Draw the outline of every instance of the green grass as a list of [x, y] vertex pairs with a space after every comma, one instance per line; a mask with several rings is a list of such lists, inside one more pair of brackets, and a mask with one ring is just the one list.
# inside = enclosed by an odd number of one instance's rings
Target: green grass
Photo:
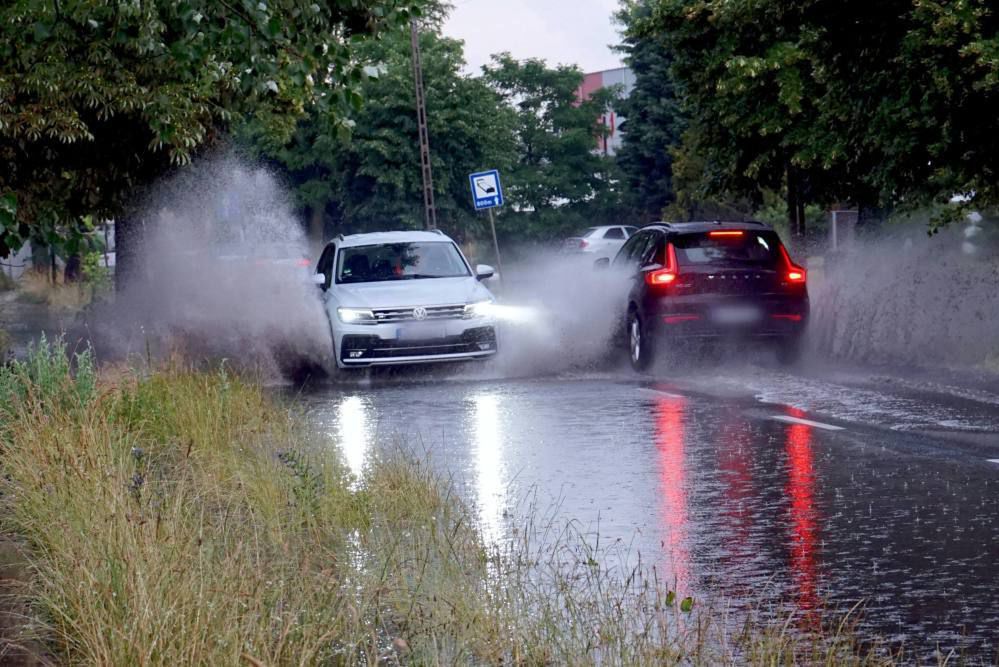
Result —
[[29, 361], [0, 370], [0, 517], [4, 533], [23, 545], [29, 577], [17, 603], [32, 610], [15, 637], [19, 646], [41, 645], [53, 661], [70, 664], [144, 665], [459, 664], [761, 664], [890, 664], [880, 653], [860, 648], [846, 627], [803, 631], [792, 617], [777, 623], [752, 615], [739, 621], [678, 598], [643, 568], [623, 569], [566, 525], [535, 543], [541, 527], [527, 526], [521, 541], [504, 549], [485, 548], [471, 511], [428, 465], [402, 456], [374, 459], [362, 483], [350, 477], [331, 443], [311, 438], [297, 415], [268, 397], [258, 385], [224, 372], [198, 373], [175, 365], [144, 376], [127, 369], [109, 369], [99, 376], [87, 353], [70, 360], [59, 345], [34, 348]]

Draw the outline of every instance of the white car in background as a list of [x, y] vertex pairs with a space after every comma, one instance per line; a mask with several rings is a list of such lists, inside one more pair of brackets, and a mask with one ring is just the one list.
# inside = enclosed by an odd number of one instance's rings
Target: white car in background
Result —
[[453, 240], [440, 232], [384, 232], [339, 237], [327, 244], [318, 263], [314, 280], [321, 289], [333, 339], [333, 352], [338, 368], [350, 368], [488, 359], [497, 353], [496, 327], [492, 314], [493, 296], [481, 282], [494, 274], [492, 267], [480, 265], [473, 270]]
[[567, 238], [563, 243], [563, 251], [569, 253], [582, 253], [591, 254], [595, 260], [602, 258], [613, 258], [624, 244], [627, 239], [637, 231], [637, 227], [631, 226], [614, 225], [610, 226], [600, 226], [590, 228], [580, 236]]

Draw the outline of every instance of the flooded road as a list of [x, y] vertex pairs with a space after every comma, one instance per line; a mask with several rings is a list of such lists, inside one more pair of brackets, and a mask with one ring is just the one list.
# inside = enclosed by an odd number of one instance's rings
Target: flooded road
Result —
[[733, 369], [726, 364], [640, 377], [625, 370], [509, 380], [473, 379], [460, 373], [426, 380], [421, 372], [344, 382], [303, 395], [312, 422], [342, 448], [351, 469], [362, 476], [365, 462], [377, 450], [409, 449], [451, 475], [478, 513], [487, 539], [502, 541], [524, 526], [530, 511], [574, 521], [596, 542], [663, 571], [681, 594], [737, 604], [782, 598], [805, 612], [829, 603], [843, 612], [863, 600], [865, 626], [920, 653], [939, 646], [994, 660], [999, 641], [999, 393], [992, 387], [958, 385], [944, 380], [814, 368], [791, 373], [763, 364], [744, 363]]

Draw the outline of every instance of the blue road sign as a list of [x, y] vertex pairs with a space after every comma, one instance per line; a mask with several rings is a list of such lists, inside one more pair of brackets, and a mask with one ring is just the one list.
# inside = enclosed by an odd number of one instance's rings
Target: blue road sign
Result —
[[504, 202], [499, 173], [496, 169], [472, 174], [469, 177], [473, 198], [475, 210], [482, 210], [502, 206]]

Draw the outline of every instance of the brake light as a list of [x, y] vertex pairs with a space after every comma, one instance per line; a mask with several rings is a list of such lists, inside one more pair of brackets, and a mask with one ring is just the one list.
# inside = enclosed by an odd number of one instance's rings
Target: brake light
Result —
[[303, 267], [305, 268], [309, 267], [311, 263], [309, 259], [305, 258], [300, 258], [296, 263], [299, 267]]
[[801, 284], [806, 282], [807, 278], [807, 273], [805, 269], [793, 263], [790, 258], [784, 246], [780, 245], [780, 250], [785, 263], [786, 272], [785, 279], [790, 283]]
[[678, 315], [674, 315], [664, 316], [663, 319], [664, 323], [669, 324], [675, 324], [692, 321], [696, 321], [701, 319], [700, 315], [692, 314], [682, 314]]
[[588, 247], [589, 243], [586, 239], [581, 239], [579, 243], [579, 249], [584, 249]]
[[744, 232], [739, 230], [726, 230], [722, 231], [715, 231], [709, 232], [709, 237], [740, 237], [744, 236]]
[[666, 265], [664, 268], [646, 273], [645, 278], [646, 282], [651, 286], [665, 286], [674, 282], [677, 278], [678, 263], [674, 246], [671, 243], [667, 245], [666, 254]]

